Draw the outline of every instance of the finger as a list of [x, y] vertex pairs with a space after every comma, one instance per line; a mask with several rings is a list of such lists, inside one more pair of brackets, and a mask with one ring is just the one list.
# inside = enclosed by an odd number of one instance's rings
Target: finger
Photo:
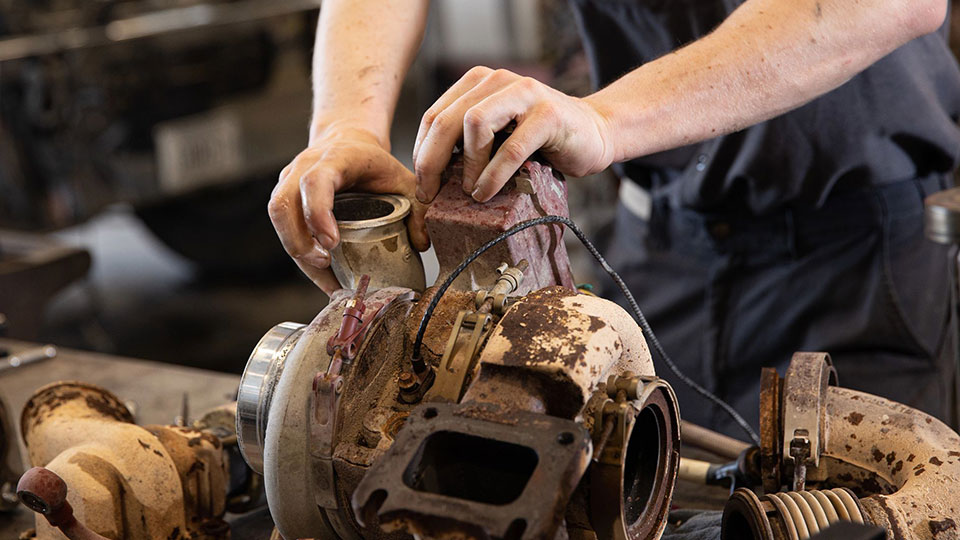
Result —
[[327, 162], [319, 162], [307, 171], [299, 180], [299, 189], [304, 220], [311, 234], [327, 249], [333, 249], [339, 241], [339, 231], [333, 212], [334, 197], [338, 186], [343, 184], [342, 171], [338, 170], [334, 164]]
[[[425, 203], [433, 200], [439, 190], [443, 172], [450, 160], [456, 143], [464, 134], [465, 115], [473, 106], [508, 86], [521, 77], [506, 70], [498, 70], [458, 98], [439, 114], [434, 120], [420, 147], [418, 158], [414, 163], [417, 174], [418, 200]], [[476, 177], [465, 177], [472, 184]]]
[[519, 124], [512, 134], [503, 143], [479, 177], [477, 185], [471, 195], [477, 202], [485, 202], [494, 196], [532, 154], [543, 146], [550, 139], [549, 123], [541, 117], [532, 116]]
[[429, 206], [421, 204], [416, 201], [412, 201], [413, 206], [407, 222], [408, 233], [411, 243], [416, 250], [422, 252], [430, 248], [430, 240], [426, 229], [425, 220], [425, 215]]
[[329, 296], [335, 291], [341, 289], [341, 285], [330, 268], [318, 268], [294, 259], [297, 265], [304, 274], [317, 286]]
[[268, 213], [283, 247], [291, 257], [300, 262], [319, 268], [327, 267], [330, 263], [330, 253], [317, 242], [307, 228], [303, 216], [299, 190], [296, 182], [289, 176], [287, 180], [279, 183], [272, 194], [268, 206]]
[[463, 187], [465, 192], [472, 193], [482, 172], [490, 160], [495, 133], [503, 129], [511, 122], [524, 114], [539, 94], [512, 85], [490, 96], [468, 110], [464, 117], [464, 156]]
[[477, 66], [470, 69], [435, 102], [423, 115], [415, 141], [413, 152], [413, 163], [417, 161], [420, 145], [438, 114], [440, 113], [464, 93], [478, 84], [494, 71], [486, 66]]

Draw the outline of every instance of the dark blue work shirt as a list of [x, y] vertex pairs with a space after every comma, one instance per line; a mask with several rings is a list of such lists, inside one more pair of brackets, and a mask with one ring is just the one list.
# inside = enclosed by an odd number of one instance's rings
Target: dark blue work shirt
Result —
[[[947, 25], [941, 31], [912, 40], [838, 88], [793, 111], [738, 132], [693, 145], [637, 159], [621, 165], [621, 173], [655, 192], [665, 192], [678, 205], [700, 210], [748, 210], [761, 215], [785, 206], [819, 206], [831, 192], [881, 185], [954, 169], [960, 160], [960, 71], [947, 43]], [[585, 48], [592, 63], [595, 85], [602, 87], [634, 69], [710, 32], [742, 2], [735, 0], [570, 0], [583, 36]]]

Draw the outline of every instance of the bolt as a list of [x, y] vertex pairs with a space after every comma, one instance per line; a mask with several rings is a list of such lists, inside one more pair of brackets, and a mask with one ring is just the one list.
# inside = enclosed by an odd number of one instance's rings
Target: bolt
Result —
[[398, 387], [403, 391], [411, 391], [416, 389], [418, 382], [414, 374], [410, 372], [402, 372], [399, 377], [398, 382]]

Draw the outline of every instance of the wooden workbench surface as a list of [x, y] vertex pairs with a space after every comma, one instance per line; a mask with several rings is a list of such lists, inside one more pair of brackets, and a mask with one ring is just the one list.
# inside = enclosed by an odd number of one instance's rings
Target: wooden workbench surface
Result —
[[[0, 397], [7, 406], [15, 432], [6, 436], [16, 436], [19, 442], [19, 415], [24, 405], [38, 387], [57, 381], [74, 380], [96, 384], [114, 393], [124, 401], [133, 402], [137, 421], [141, 424], [170, 424], [180, 412], [183, 395], [187, 394], [191, 417], [234, 399], [239, 381], [239, 376], [192, 368], [61, 348], [55, 358], [0, 373]], [[0, 514], [0, 539], [15, 538], [20, 531], [33, 526], [33, 513], [22, 509], [11, 515]], [[0, 338], [0, 347], [12, 353], [38, 345]], [[21, 456], [26, 456], [20, 440]]]

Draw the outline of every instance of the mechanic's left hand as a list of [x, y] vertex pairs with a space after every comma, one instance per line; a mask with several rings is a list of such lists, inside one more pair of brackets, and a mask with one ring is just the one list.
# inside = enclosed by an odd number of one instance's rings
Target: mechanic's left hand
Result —
[[[463, 138], [464, 169], [463, 187], [476, 201], [484, 202], [492, 198], [532, 154], [538, 149], [556, 170], [574, 176], [582, 176], [601, 171], [613, 161], [613, 149], [608, 139], [606, 116], [588, 100], [568, 96], [533, 79], [504, 70], [476, 67], [468, 72], [429, 108], [422, 119], [413, 152], [413, 159], [417, 180], [417, 198], [424, 203], [431, 202], [440, 189], [441, 176], [459, 139]], [[490, 154], [495, 134], [514, 120], [517, 126], [491, 159]]]

